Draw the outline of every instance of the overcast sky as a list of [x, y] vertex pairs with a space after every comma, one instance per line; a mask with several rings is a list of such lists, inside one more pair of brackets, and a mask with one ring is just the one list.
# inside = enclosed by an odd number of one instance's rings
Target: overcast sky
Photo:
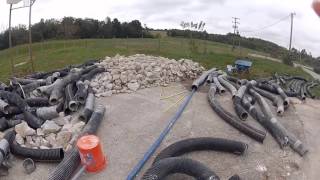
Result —
[[[211, 33], [217, 33], [224, 34], [232, 31], [232, 17], [240, 17], [240, 31], [241, 35], [258, 37], [275, 42], [285, 47], [289, 46], [290, 23], [290, 19], [288, 18], [273, 26], [259, 31], [254, 31], [270, 25], [287, 16], [292, 12], [296, 13], [294, 20], [294, 27], [293, 46], [299, 49], [305, 48], [316, 56], [320, 56], [320, 19], [313, 11], [311, 7], [312, 0], [112, 0], [37, 0], [33, 8], [32, 22], [37, 22], [42, 18], [46, 19], [53, 18], [61, 18], [65, 16], [86, 17], [102, 20], [106, 17], [117, 18], [121, 21], [129, 21], [137, 19], [149, 27], [156, 28], [180, 28], [180, 21], [190, 21], [197, 22], [202, 20], [206, 22], [206, 30]], [[0, 0], [0, 30], [5, 29], [8, 25], [9, 5], [6, 4], [6, 0]], [[13, 25], [28, 23], [28, 13], [27, 9], [14, 10], [13, 19]]]

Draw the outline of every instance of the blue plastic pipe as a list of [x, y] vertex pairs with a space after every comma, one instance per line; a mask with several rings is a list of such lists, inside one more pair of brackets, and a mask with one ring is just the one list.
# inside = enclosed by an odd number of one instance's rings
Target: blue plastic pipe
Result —
[[165, 137], [168, 133], [179, 118], [190, 101], [197, 89], [198, 88], [193, 88], [190, 94], [186, 97], [185, 101], [181, 104], [178, 110], [175, 115], [171, 118], [169, 122], [165, 128], [161, 133], [160, 136], [152, 145], [144, 155], [142, 159], [139, 162], [129, 174], [127, 177], [127, 180], [133, 180], [143, 167], [144, 165], [153, 154], [159, 146]]

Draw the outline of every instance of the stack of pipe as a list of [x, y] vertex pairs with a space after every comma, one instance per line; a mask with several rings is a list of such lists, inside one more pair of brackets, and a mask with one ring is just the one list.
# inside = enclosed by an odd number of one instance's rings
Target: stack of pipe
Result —
[[[262, 79], [255, 81], [250, 81], [243, 79], [242, 80], [222, 74], [218, 75], [213, 73], [210, 77], [217, 77], [217, 78], [207, 82], [210, 86], [208, 94], [208, 99], [211, 106], [216, 113], [224, 120], [232, 126], [248, 136], [259, 142], [263, 143], [266, 133], [251, 126], [244, 122], [247, 118], [249, 114], [260, 123], [274, 138], [282, 148], [289, 146], [301, 156], [305, 155], [308, 151], [304, 144], [279, 121], [276, 115], [282, 116], [284, 111], [290, 106], [289, 97], [294, 95], [304, 101], [308, 97], [314, 97], [307, 93], [309, 88], [316, 86], [314, 82], [310, 83], [305, 79], [300, 77], [287, 77], [275, 75], [273, 78]], [[231, 93], [236, 114], [236, 116], [229, 112], [221, 106], [216, 97], [216, 93], [223, 94], [222, 89], [226, 89]], [[275, 108], [276, 113], [274, 114], [267, 101], [268, 99]], [[291, 89], [284, 90], [282, 87], [286, 87], [287, 84]]]
[[[0, 131], [4, 131], [22, 122], [22, 118], [29, 126], [35, 130], [41, 127], [44, 122], [59, 117], [59, 113], [62, 112], [69, 114], [79, 111], [80, 107], [84, 106], [79, 119], [87, 123], [91, 116], [94, 110], [94, 106], [95, 102], [93, 94], [88, 82], [92, 78], [98, 73], [105, 71], [106, 70], [95, 65], [98, 61], [91, 60], [83, 64], [74, 66], [46, 73], [36, 73], [23, 78], [12, 77], [9, 85], [0, 82]], [[60, 161], [63, 157], [63, 150], [59, 148], [46, 150], [40, 149], [33, 149], [20, 146], [15, 140], [15, 131], [11, 131], [5, 136], [10, 145], [11, 151], [13, 154], [24, 157], [29, 156], [35, 160], [48, 161]]]

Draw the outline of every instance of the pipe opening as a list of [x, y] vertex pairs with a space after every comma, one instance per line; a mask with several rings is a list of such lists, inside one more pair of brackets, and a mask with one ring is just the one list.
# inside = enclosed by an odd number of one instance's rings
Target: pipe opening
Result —
[[85, 101], [85, 98], [84, 97], [79, 97], [79, 101], [83, 101], [81, 102]]
[[219, 93], [225, 93], [225, 90], [223, 89], [219, 91], [221, 92]]
[[81, 115], [78, 117], [80, 121], [85, 121], [86, 120], [84, 116], [82, 115]]
[[75, 111], [78, 109], [78, 106], [76, 102], [73, 101], [69, 103], [69, 106], [70, 110]]
[[242, 120], [246, 120], [248, 117], [248, 113], [243, 113], [240, 115], [241, 119]]
[[37, 87], [36, 91], [39, 95], [40, 94], [43, 92], [38, 88]]
[[50, 104], [57, 104], [58, 100], [54, 98], [50, 99]]

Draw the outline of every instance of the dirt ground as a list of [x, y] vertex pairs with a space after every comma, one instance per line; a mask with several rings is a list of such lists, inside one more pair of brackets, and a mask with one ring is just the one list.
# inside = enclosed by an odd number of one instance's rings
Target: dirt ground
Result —
[[[258, 143], [242, 134], [218, 117], [208, 104], [206, 89], [204, 86], [201, 91], [197, 92], [181, 117], [175, 125], [151, 160], [146, 164], [139, 177], [143, 174], [160, 150], [177, 141], [193, 137], [216, 137], [237, 140], [247, 143], [249, 147], [247, 153], [241, 156], [226, 153], [201, 151], [188, 154], [186, 156], [204, 163], [218, 174], [222, 180], [227, 179], [234, 174], [238, 174], [241, 178], [249, 180], [317, 180], [320, 174], [319, 170], [320, 164], [320, 143], [319, 132], [320, 102], [308, 99], [306, 103], [302, 104], [296, 100], [279, 120], [292, 132], [310, 147], [310, 152], [303, 158], [289, 148], [281, 150], [273, 138], [268, 134], [263, 144]], [[107, 112], [98, 133], [108, 160], [108, 166], [103, 172], [96, 174], [84, 174], [80, 179], [84, 180], [91, 179], [123, 180], [142, 157], [145, 152], [158, 136], [170, 118], [176, 111], [183, 98], [187, 94], [185, 86], [177, 84], [166, 87], [160, 87], [141, 90], [133, 94], [122, 94], [105, 98], [101, 98], [97, 101], [107, 106]], [[14, 159], [14, 167], [10, 169], [10, 176], [0, 178], [7, 180], [26, 179], [38, 180], [47, 179], [48, 174], [56, 164], [37, 163], [37, 170], [28, 176], [22, 171], [22, 163], [21, 159]], [[218, 98], [225, 108], [233, 111], [230, 95], [226, 94]], [[263, 130], [263, 128], [250, 117], [247, 122]], [[166, 179], [189, 179], [188, 177], [175, 175]], [[185, 93], [169, 98], [173, 94], [179, 94], [180, 91]]]

